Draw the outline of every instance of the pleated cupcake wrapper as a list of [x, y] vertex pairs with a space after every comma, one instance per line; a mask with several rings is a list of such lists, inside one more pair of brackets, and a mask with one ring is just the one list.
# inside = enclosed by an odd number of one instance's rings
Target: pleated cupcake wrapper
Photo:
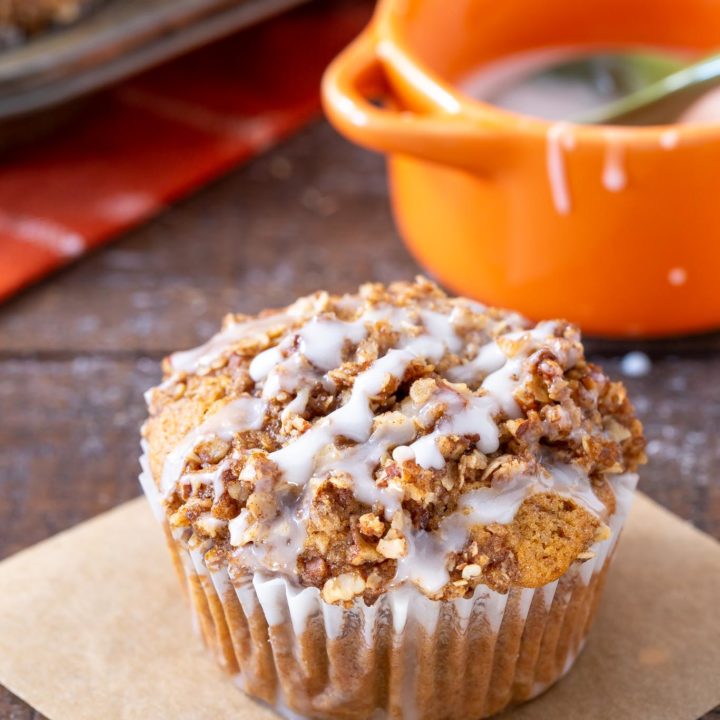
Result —
[[440, 602], [430, 600], [412, 585], [390, 590], [369, 607], [357, 599], [349, 608], [325, 603], [316, 588], [302, 588], [285, 579], [258, 572], [240, 582], [231, 580], [225, 568], [209, 569], [204, 560], [206, 548], [188, 549], [189, 530], [171, 532], [144, 455], [140, 480], [155, 515], [164, 528], [177, 572], [190, 598], [195, 627], [223, 667], [236, 678], [241, 688], [287, 717], [305, 717], [361, 719], [481, 718], [538, 695], [567, 672], [582, 648], [595, 612], [617, 539], [628, 512], [635, 484], [627, 478], [616, 483], [617, 509], [610, 522], [612, 537], [593, 546], [594, 558], [573, 565], [560, 579], [537, 589], [516, 588], [503, 595], [480, 585], [471, 598]]

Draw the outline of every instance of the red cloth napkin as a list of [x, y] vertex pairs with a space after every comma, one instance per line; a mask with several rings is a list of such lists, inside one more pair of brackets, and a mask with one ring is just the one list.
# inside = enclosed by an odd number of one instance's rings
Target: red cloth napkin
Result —
[[48, 138], [0, 159], [0, 299], [107, 241], [125, 229], [157, 213], [162, 207], [283, 138], [315, 115], [319, 108], [319, 83], [324, 67], [363, 26], [372, 8], [365, 2], [341, 2], [311, 4], [270, 20], [137, 77], [95, 96], [79, 117]]

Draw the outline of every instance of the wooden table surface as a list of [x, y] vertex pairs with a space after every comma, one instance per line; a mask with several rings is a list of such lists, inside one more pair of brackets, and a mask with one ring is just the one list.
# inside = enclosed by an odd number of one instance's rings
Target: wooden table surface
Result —
[[[320, 121], [271, 152], [204, 189], [117, 241], [0, 307], [0, 558], [8, 555], [138, 495], [138, 430], [145, 413], [142, 392], [160, 378], [159, 360], [171, 350], [195, 346], [215, 331], [222, 315], [232, 309], [249, 313], [286, 303], [318, 288], [347, 292], [369, 278], [383, 281], [412, 277], [419, 269], [398, 240], [389, 212], [382, 159], [346, 144]], [[706, 336], [698, 339], [646, 345], [653, 358], [652, 370], [643, 377], [625, 379], [646, 426], [650, 462], [642, 475], [642, 488], [649, 496], [720, 539], [720, 483], [714, 473], [720, 462], [720, 337]], [[620, 357], [634, 347], [591, 341], [588, 350], [615, 375], [621, 375]], [[0, 718], [27, 720], [41, 716], [0, 687]], [[705, 717], [720, 717], [720, 707]]]

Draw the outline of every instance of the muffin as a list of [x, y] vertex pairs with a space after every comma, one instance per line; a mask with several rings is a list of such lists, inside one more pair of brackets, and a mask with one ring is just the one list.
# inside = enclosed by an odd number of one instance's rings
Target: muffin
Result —
[[96, 0], [0, 0], [0, 29], [4, 32], [12, 31], [27, 34], [33, 34], [53, 25], [65, 25], [73, 22], [78, 19]]
[[333, 296], [321, 291], [278, 311], [228, 316], [220, 333], [198, 349], [175, 353], [164, 361], [165, 380], [147, 394], [149, 417], [143, 428], [143, 487], [161, 523], [202, 638], [243, 690], [287, 715], [326, 718], [483, 718], [537, 695], [568, 671], [585, 641], [644, 458], [642, 428], [622, 387], [585, 359], [578, 329], [562, 320], [531, 324], [519, 315], [448, 295], [421, 277], [413, 283], [366, 284], [354, 295]]

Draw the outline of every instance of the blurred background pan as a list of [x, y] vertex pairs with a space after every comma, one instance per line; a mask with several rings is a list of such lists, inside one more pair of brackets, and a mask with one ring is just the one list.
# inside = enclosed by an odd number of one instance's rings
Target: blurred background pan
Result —
[[81, 104], [77, 101], [85, 95], [248, 26], [307, 0], [106, 0], [98, 2], [88, 14], [69, 26], [47, 31], [28, 37], [24, 42], [0, 48], [0, 149], [8, 149], [45, 133], [66, 121]]

